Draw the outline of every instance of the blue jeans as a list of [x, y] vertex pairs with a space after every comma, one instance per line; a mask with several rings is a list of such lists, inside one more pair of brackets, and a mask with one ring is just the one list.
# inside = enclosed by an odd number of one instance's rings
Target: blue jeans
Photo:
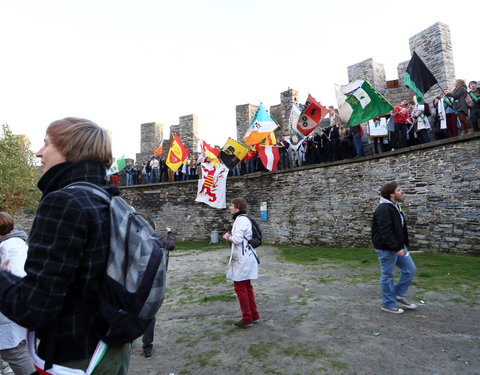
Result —
[[247, 174], [256, 172], [255, 171], [255, 160], [248, 160], [246, 163], [246, 172]]
[[126, 186], [128, 186], [132, 185], [132, 175], [128, 173], [126, 175]]
[[[407, 256], [398, 256], [394, 251], [381, 250], [375, 249], [380, 263], [381, 269], [380, 285], [382, 296], [382, 306], [389, 308], [393, 308], [397, 307], [396, 296], [404, 297], [412, 281], [416, 271], [416, 266], [407, 250], [406, 249]], [[394, 279], [395, 265], [397, 265], [401, 272], [400, 276], [396, 285], [394, 285]]]
[[159, 169], [156, 169], [152, 168], [152, 172], [151, 183], [157, 183], [158, 181], [158, 179]]

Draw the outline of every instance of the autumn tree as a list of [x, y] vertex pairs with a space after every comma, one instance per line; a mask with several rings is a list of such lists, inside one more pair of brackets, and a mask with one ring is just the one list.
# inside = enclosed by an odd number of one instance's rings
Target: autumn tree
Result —
[[24, 136], [14, 135], [7, 124], [3, 124], [0, 134], [0, 211], [5, 211], [13, 215], [19, 210], [23, 208], [28, 208], [33, 209], [39, 200], [40, 194], [36, 186], [39, 178], [39, 169], [35, 164], [36, 159], [34, 154], [30, 149], [30, 141]]

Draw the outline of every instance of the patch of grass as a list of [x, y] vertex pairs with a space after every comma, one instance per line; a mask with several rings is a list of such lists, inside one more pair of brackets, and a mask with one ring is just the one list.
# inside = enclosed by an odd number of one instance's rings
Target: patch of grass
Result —
[[197, 368], [214, 367], [222, 365], [222, 362], [218, 360], [213, 359], [213, 357], [220, 353], [220, 350], [213, 350], [201, 353], [196, 353], [189, 363], [190, 367]]
[[198, 300], [198, 302], [203, 303], [225, 302], [230, 302], [236, 300], [236, 295], [232, 295], [231, 293], [225, 293], [221, 294], [212, 296], [206, 296]]
[[254, 358], [258, 360], [268, 357], [271, 350], [277, 346], [277, 343], [273, 342], [263, 341], [262, 342], [251, 344], [248, 349], [249, 354]]
[[281, 251], [280, 257], [283, 261], [305, 265], [317, 265], [325, 263], [325, 259], [335, 263], [356, 262], [363, 265], [370, 265], [377, 261], [376, 253], [371, 249], [347, 248], [348, 249], [338, 248], [323, 248], [301, 247], [280, 247]]
[[[412, 254], [417, 267], [417, 273], [413, 284], [418, 288], [425, 291], [447, 291], [455, 293], [462, 293], [465, 285], [471, 286], [470, 296], [466, 302], [471, 303], [478, 299], [480, 287], [480, 257], [450, 254], [427, 253]], [[379, 269], [376, 253], [372, 249], [350, 248], [346, 249], [340, 248], [290, 247], [280, 247], [280, 260], [302, 265], [321, 266], [327, 262], [339, 264], [350, 269], [362, 269], [376, 265]], [[378, 274], [370, 273], [350, 274], [344, 276], [350, 280], [359, 282], [378, 279]], [[322, 277], [316, 280], [320, 283], [325, 283], [335, 281], [328, 277]]]
[[215, 250], [221, 248], [227, 248], [229, 247], [228, 243], [210, 244], [206, 241], [179, 241], [181, 242], [176, 242], [176, 246], [174, 251], [172, 253], [173, 256], [177, 250], [200, 250], [204, 251]]
[[349, 367], [347, 363], [337, 360], [330, 360], [330, 364], [334, 367], [340, 369], [347, 369]]
[[221, 273], [223, 274], [219, 274], [212, 277], [210, 279], [211, 284], [215, 285], [217, 284], [221, 284], [225, 282], [226, 282], [226, 278], [225, 273]]
[[[457, 293], [464, 296], [464, 299], [459, 298], [452, 300], [452, 302], [472, 304], [478, 304], [478, 300], [480, 292], [480, 274], [478, 271], [480, 268], [480, 257], [476, 257], [460, 255], [429, 253], [413, 254], [417, 268], [417, 272], [415, 280], [415, 286], [419, 289], [425, 291], [435, 291], [442, 292], [447, 291]], [[468, 292], [463, 288], [468, 287]]]
[[320, 284], [325, 284], [334, 282], [339, 281], [340, 281], [340, 279], [336, 277], [331, 277], [321, 276], [323, 277], [314, 278], [311, 280], [315, 281]]

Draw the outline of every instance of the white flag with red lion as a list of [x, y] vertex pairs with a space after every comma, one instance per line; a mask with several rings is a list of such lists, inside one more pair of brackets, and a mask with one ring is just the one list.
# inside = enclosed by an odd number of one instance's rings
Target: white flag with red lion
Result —
[[205, 203], [214, 208], [226, 208], [226, 183], [229, 169], [222, 163], [217, 166], [210, 162], [201, 164], [202, 170], [202, 177], [198, 182], [198, 187], [196, 201]]

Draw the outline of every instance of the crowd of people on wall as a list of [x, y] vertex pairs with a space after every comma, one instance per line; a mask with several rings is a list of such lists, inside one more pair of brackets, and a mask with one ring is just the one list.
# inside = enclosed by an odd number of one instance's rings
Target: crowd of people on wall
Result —
[[[284, 136], [279, 143], [280, 162], [277, 170], [283, 170], [298, 167], [361, 157], [370, 154], [377, 154], [425, 143], [435, 140], [453, 137], [479, 131], [480, 109], [480, 92], [477, 81], [471, 81], [467, 86], [464, 80], [457, 79], [453, 89], [445, 88], [443, 93], [435, 98], [430, 104], [403, 99], [390, 113], [366, 123], [347, 128], [343, 127], [337, 116], [332, 116], [327, 126], [319, 127], [298, 144], [293, 145], [289, 136]], [[163, 156], [156, 156], [142, 163], [130, 162], [120, 174], [123, 184], [129, 186], [133, 185], [198, 179], [201, 174], [201, 157], [197, 154], [189, 158], [175, 173], [167, 167]], [[268, 170], [263, 166], [256, 150], [253, 146], [242, 161], [229, 174], [235, 176]], [[383, 121], [386, 125], [385, 134], [377, 135], [371, 132], [371, 127]]]

